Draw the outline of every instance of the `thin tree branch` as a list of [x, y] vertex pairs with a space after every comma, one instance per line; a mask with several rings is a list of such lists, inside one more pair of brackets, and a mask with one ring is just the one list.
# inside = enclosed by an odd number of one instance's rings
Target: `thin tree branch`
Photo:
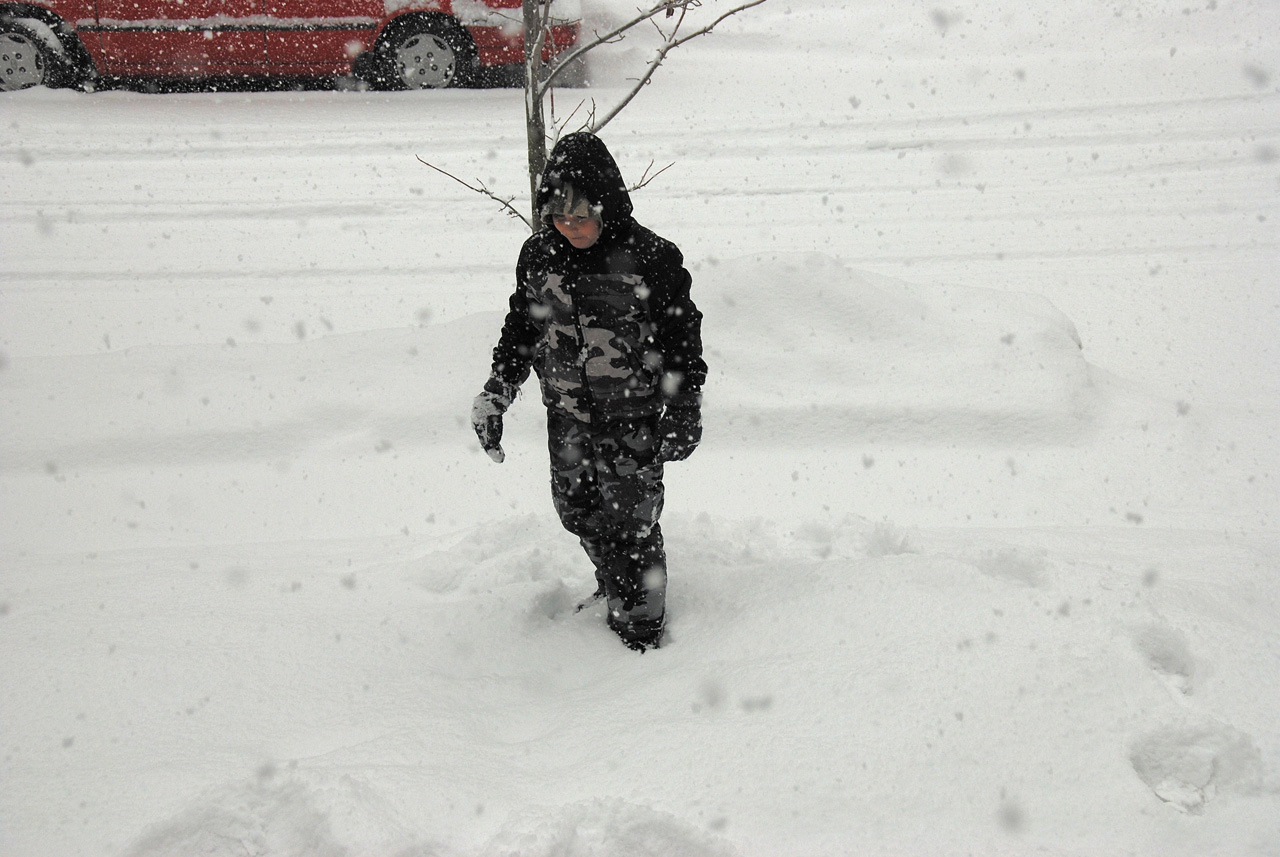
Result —
[[[563, 136], [564, 129], [568, 126], [573, 117], [585, 106], [586, 100], [584, 99], [579, 101], [572, 111], [563, 120], [556, 123], [558, 126], [557, 136]], [[593, 106], [588, 113], [589, 118], [594, 115], [594, 101], [592, 101]], [[586, 127], [592, 119], [588, 118], [587, 122], [581, 127]], [[552, 95], [554, 107], [554, 90]], [[553, 110], [553, 121], [555, 121], [554, 116], [554, 108]]]
[[672, 47], [677, 47], [693, 39], [710, 32], [723, 21], [730, 17], [748, 9], [762, 4], [767, 0], [753, 0], [739, 5], [722, 14], [709, 24], [698, 30], [680, 39], [673, 43]]
[[491, 191], [478, 178], [476, 181], [478, 186], [474, 186], [443, 169], [415, 155], [416, 159], [421, 163], [462, 185], [463, 187], [487, 197], [497, 202], [506, 210], [508, 215], [519, 219], [532, 231], [531, 221], [510, 204], [515, 197], [503, 198]]
[[683, 19], [683, 12], [675, 24], [666, 42], [660, 47], [643, 74], [629, 93], [602, 119], [594, 123], [590, 129], [593, 133], [599, 132], [628, 105], [651, 79], [671, 51], [696, 38], [709, 33], [720, 23], [733, 15], [766, 2], [766, 0], [750, 0], [722, 14], [709, 24], [687, 35], [677, 38], [679, 26]]
[[[632, 89], [604, 117], [593, 124], [590, 129], [593, 133], [597, 133], [602, 129], [626, 107], [638, 94], [641, 89], [648, 84], [669, 53], [676, 45], [668, 40], [658, 51]], [[678, 30], [678, 22], [675, 29]]]
[[672, 166], [674, 166], [674, 162], [670, 163], [651, 175], [648, 171], [653, 167], [654, 161], [651, 160], [650, 164], [646, 168], [641, 178], [638, 183], [628, 189], [630, 191], [635, 191], [643, 188]]
[[554, 78], [574, 61], [600, 45], [617, 41], [628, 31], [636, 26], [661, 14], [678, 9], [684, 11], [690, 6], [700, 5], [700, 0], [663, 0], [647, 10], [641, 10], [637, 16], [602, 35], [597, 32], [594, 38], [585, 42], [579, 41], [574, 49], [557, 57], [553, 63], [546, 78], [537, 93], [540, 97]]

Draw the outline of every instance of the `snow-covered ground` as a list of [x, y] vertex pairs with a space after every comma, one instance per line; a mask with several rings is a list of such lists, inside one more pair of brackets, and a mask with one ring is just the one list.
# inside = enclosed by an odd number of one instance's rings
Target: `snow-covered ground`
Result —
[[[529, 395], [511, 413], [505, 465], [480, 454], [465, 420], [500, 322], [523, 226], [417, 162], [414, 155], [513, 195], [525, 190], [520, 92], [147, 94], [31, 91], [0, 97], [0, 854], [45, 855], [691, 855], [1280, 855], [1280, 272], [1280, 7], [1268, 0], [1083, 0], [950, 6], [916, 0], [773, 0], [678, 53], [604, 135], [633, 182], [650, 163], [675, 165], [636, 195], [637, 217], [684, 248], [705, 320], [709, 380], [704, 448], [669, 471], [666, 528], [671, 567], [669, 644], [641, 657], [617, 644], [598, 615], [570, 608], [592, 585], [588, 563], [550, 511], [540, 405]], [[595, 88], [557, 93], [562, 118], [586, 95], [609, 104], [646, 55], [635, 40], [598, 59]]]

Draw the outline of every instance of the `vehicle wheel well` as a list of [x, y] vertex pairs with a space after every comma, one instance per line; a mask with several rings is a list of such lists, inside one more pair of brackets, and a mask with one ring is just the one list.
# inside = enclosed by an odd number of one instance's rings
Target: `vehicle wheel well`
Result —
[[405, 30], [423, 24], [432, 24], [445, 28], [460, 31], [470, 37], [463, 26], [453, 17], [444, 13], [432, 12], [414, 12], [402, 15], [392, 20], [385, 25], [377, 40], [378, 45], [386, 45], [396, 38]]
[[43, 23], [51, 29], [62, 45], [65, 52], [65, 62], [70, 66], [62, 71], [66, 78], [64, 84], [75, 84], [96, 78], [98, 73], [90, 55], [78, 35], [64, 20], [54, 13], [41, 7], [22, 3], [0, 3], [0, 21], [15, 19], [31, 19]]

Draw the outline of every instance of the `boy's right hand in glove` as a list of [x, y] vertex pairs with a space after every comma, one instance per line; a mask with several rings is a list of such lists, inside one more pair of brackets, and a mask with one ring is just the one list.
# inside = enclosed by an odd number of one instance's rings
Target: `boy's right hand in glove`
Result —
[[513, 385], [496, 377], [491, 377], [486, 383], [482, 392], [474, 399], [471, 415], [471, 422], [483, 449], [493, 461], [500, 463], [505, 460], [505, 454], [500, 444], [503, 432], [503, 415], [513, 402], [517, 391]]

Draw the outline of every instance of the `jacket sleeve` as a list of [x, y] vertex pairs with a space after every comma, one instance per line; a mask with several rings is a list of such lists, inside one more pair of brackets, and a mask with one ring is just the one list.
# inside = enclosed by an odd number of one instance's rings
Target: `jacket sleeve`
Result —
[[692, 278], [683, 264], [683, 256], [676, 246], [662, 240], [660, 249], [654, 256], [656, 262], [652, 275], [659, 297], [654, 313], [655, 341], [663, 356], [663, 391], [665, 398], [670, 399], [683, 394], [695, 394], [701, 391], [706, 379], [707, 368], [702, 355], [701, 323], [702, 317], [690, 294]]
[[528, 282], [529, 245], [527, 243], [521, 252], [517, 268], [516, 287], [509, 300], [509, 309], [504, 321], [499, 340], [492, 353], [491, 377], [499, 379], [515, 388], [523, 384], [529, 375], [540, 331], [530, 315], [530, 304]]

